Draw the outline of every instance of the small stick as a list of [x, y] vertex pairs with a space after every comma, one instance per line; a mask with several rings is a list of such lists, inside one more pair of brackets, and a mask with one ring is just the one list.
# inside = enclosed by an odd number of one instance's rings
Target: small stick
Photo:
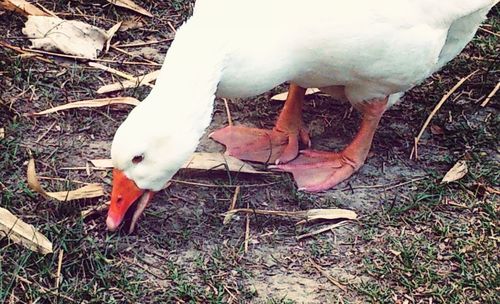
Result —
[[[52, 52], [37, 50], [31, 49], [33, 50], [29, 50], [29, 52], [41, 54], [60, 57], [73, 59], [77, 60], [81, 60], [99, 62], [103, 62], [115, 64], [136, 65], [138, 65], [162, 66], [161, 64], [155, 63], [140, 62], [128, 61], [122, 61], [106, 59], [100, 59], [98, 58], [94, 59], [90, 59], [85, 57], [65, 54]], [[28, 52], [27, 50], [21, 49], [25, 52]], [[50, 61], [47, 62], [51, 63]]]
[[239, 299], [235, 296], [234, 296], [227, 286], [223, 284], [224, 285], [222, 285], [224, 289], [230, 296], [232, 300], [236, 301]]
[[176, 33], [176, 29], [175, 28], [169, 20], [167, 23], [171, 30], [175, 33]]
[[237, 213], [242, 213], [260, 215], [278, 216], [297, 219], [301, 220], [295, 224], [298, 225], [319, 220], [357, 219], [357, 214], [351, 210], [341, 209], [314, 209], [295, 211], [284, 211], [268, 210], [264, 210], [245, 208], [239, 209], [234, 209], [223, 214], [224, 218], [223, 224], [226, 224], [230, 222], [233, 216]]
[[13, 50], [21, 54], [20, 56], [27, 56], [25, 55], [33, 56], [37, 59], [47, 63], [53, 63], [51, 60], [47, 59], [33, 53], [34, 52], [27, 51], [15, 46], [9, 44], [2, 41], [0, 41], [0, 45]]
[[[35, 284], [36, 286], [37, 285], [41, 292], [44, 293], [48, 293], [58, 297], [60, 297], [72, 302], [77, 302], [72, 298], [63, 294], [60, 294], [53, 291], [38, 284]], [[22, 282], [31, 285], [35, 285], [34, 283], [25, 278], [18, 275], [16, 275], [16, 278]]]
[[110, 202], [107, 202], [98, 206], [94, 207], [81, 211], [81, 216], [84, 220], [87, 217], [96, 213], [99, 213], [105, 211], [109, 206]]
[[[88, 65], [95, 68], [103, 70], [110, 73], [114, 74], [131, 81], [137, 81], [137, 79], [136, 77], [132, 75], [107, 66], [101, 64], [96, 62], [89, 62]], [[148, 83], [145, 83], [145, 85], [147, 85], [151, 87], [153, 87], [154, 86]]]
[[79, 184], [83, 184], [88, 185], [89, 183], [76, 180], [73, 180], [65, 178], [51, 177], [41, 176], [37, 176], [38, 179], [43, 180], [54, 180], [59, 181], [70, 182]]
[[[476, 70], [463, 78], [446, 94], [445, 94], [432, 111], [426, 120], [419, 133], [415, 139], [414, 147], [413, 148], [410, 157], [410, 159], [412, 159], [414, 154], [416, 155], [417, 147], [419, 141], [425, 130], [432, 119], [444, 103], [457, 89], [461, 87], [462, 84], [478, 72], [480, 70]], [[414, 158], [417, 159], [417, 157]]]
[[397, 185], [390, 186], [384, 189], [385, 190], [390, 190], [405, 185], [418, 181], [423, 180], [428, 178], [428, 176], [424, 176], [424, 177], [417, 178], [404, 182], [396, 184]]
[[486, 99], [485, 99], [481, 105], [481, 107], [485, 107], [494, 96], [500, 88], [500, 82], [498, 82], [494, 89], [490, 92]]
[[112, 49], [117, 51], [128, 56], [133, 57], [139, 57], [144, 61], [150, 63], [157, 63], [155, 62], [142, 57], [132, 54], [131, 53], [124, 50], [118, 47], [114, 46], [110, 46]]
[[496, 33], [492, 31], [486, 29], [482, 27], [479, 27], [479, 30], [481, 30], [487, 33], [491, 34], [495, 36], [500, 37], [500, 34], [498, 33]]
[[50, 15], [53, 17], [57, 17], [57, 15], [53, 12], [49, 10], [42, 5], [36, 2], [34, 4], [39, 7], [40, 7], [41, 10]]
[[[248, 212], [246, 215], [246, 224], [245, 233], [244, 248], [244, 252], [247, 253], [248, 251], [248, 246], [250, 235], [250, 215]], [[249, 208], [249, 204], [247, 201], [247, 208]]]
[[317, 230], [313, 231], [309, 233], [303, 234], [296, 237], [296, 238], [298, 241], [304, 239], [304, 238], [308, 238], [322, 233], [328, 231], [329, 231], [335, 228], [343, 226], [348, 222], [344, 221], [343, 222], [332, 224]]
[[[206, 187], [221, 188], [226, 188], [247, 187], [261, 187], [268, 186], [281, 183], [281, 182], [264, 183], [260, 184], [256, 184], [236, 185], [224, 185], [210, 184], [193, 182], [185, 181], [174, 179], [170, 180], [176, 183], [190, 185]], [[71, 168], [66, 168], [69, 169]]]
[[[85, 167], [63, 167], [59, 169], [63, 170], [87, 170], [87, 169], [86, 165]], [[104, 168], [94, 167], [93, 170], [100, 171], [105, 171], [113, 169], [111, 168]]]
[[228, 124], [229, 126], [233, 126], [233, 123], [231, 113], [229, 108], [227, 99], [226, 98], [222, 98], [224, 102], [227, 116], [228, 118]]
[[347, 288], [343, 285], [341, 284], [337, 281], [329, 274], [326, 271], [322, 269], [322, 267], [317, 264], [310, 258], [309, 260], [310, 262], [313, 266], [320, 274], [324, 276], [333, 284], [345, 292], [347, 291]]
[[240, 186], [236, 186], [235, 190], [231, 203], [229, 210], [233, 210], [235, 208], [238, 196], [240, 192], [240, 188], [241, 188]]
[[39, 143], [41, 139], [45, 137], [52, 129], [57, 122], [56, 120], [55, 122], [51, 124], [47, 130], [39, 137], [37, 139], [35, 142], [35, 143]]
[[166, 39], [158, 40], [146, 42], [141, 42], [125, 44], [114, 45], [117, 47], [122, 47], [120, 48], [129, 47], [136, 47], [145, 46], [149, 45], [162, 43], [164, 42], [168, 42], [173, 40], [173, 38], [168, 38]]
[[[62, 268], [62, 264], [64, 252], [61, 248], [59, 251], [58, 259], [58, 263], [57, 270], [55, 278], [55, 287], [57, 290], [59, 289], [61, 277], [60, 278]], [[59, 291], [56, 292], [59, 293]]]
[[388, 190], [399, 187], [404, 185], [422, 180], [428, 178], [428, 176], [421, 176], [423, 177], [418, 177], [410, 180], [395, 184], [372, 185], [367, 186], [347, 187], [340, 190], [341, 191], [348, 191], [360, 189], [369, 189], [382, 188], [386, 188], [383, 190]]
[[[87, 15], [80, 11], [79, 13], [73, 13], [75, 12], [70, 13], [64, 12], [58, 12], [58, 15], [63, 16], [70, 16], [72, 17], [77, 16], [89, 19], [89, 18], [94, 19], [98, 19], [109, 22], [115, 22], [116, 20], [98, 16], [94, 15]], [[78, 7], [77, 9], [79, 10]]]

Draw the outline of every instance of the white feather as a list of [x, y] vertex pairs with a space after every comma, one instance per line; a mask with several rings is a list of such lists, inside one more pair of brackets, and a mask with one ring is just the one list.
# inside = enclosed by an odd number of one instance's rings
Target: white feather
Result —
[[[145, 189], [158, 190], [170, 179], [195, 149], [202, 134], [210, 123], [215, 95], [226, 97], [247, 97], [262, 93], [286, 81], [293, 81], [304, 87], [331, 87], [332, 92], [342, 88], [349, 101], [355, 103], [389, 96], [389, 104], [394, 104], [405, 91], [422, 81], [458, 54], [470, 40], [490, 9], [499, 0], [351, 0], [198, 0], [191, 19], [180, 28], [169, 50], [155, 87], [145, 101], [132, 112], [116, 133], [112, 147], [112, 157], [115, 167], [120, 169], [140, 187]], [[144, 155], [144, 160], [139, 164], [133, 164], [131, 160], [135, 155]]]

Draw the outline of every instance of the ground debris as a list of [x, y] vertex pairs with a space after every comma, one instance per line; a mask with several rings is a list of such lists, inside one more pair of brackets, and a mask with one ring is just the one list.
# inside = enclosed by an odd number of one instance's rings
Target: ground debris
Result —
[[0, 207], [0, 239], [7, 237], [15, 243], [19, 243], [31, 250], [44, 254], [52, 253], [52, 243], [43, 235], [39, 232], [31, 225], [24, 222], [6, 209]]
[[441, 182], [441, 184], [446, 183], [448, 183], [456, 181], [464, 177], [468, 172], [468, 168], [467, 164], [465, 160], [460, 160], [446, 173]]
[[28, 16], [25, 26], [22, 31], [27, 37], [31, 39], [32, 44], [32, 48], [41, 49], [48, 51], [59, 51], [71, 55], [82, 57], [89, 59], [96, 59], [99, 54], [103, 49], [105, 44], [109, 39], [108, 34], [103, 30], [99, 28], [80, 21], [70, 20], [65, 20], [58, 17], [48, 16]]
[[49, 14], [41, 10], [35, 6], [23, 0], [1, 0], [0, 3], [0, 8], [2, 8], [9, 11], [13, 11], [21, 14], [25, 16], [49, 16]]
[[28, 180], [28, 184], [30, 188], [43, 196], [50, 199], [54, 199], [60, 201], [68, 201], [81, 199], [88, 198], [92, 198], [99, 197], [104, 195], [104, 190], [102, 185], [98, 184], [89, 184], [78, 189], [69, 191], [52, 192], [48, 192], [43, 189], [37, 177], [35, 167], [35, 161], [32, 157], [28, 163], [27, 176]]
[[125, 104], [137, 106], [141, 102], [136, 99], [132, 97], [117, 97], [113, 98], [107, 98], [88, 100], [79, 101], [73, 102], [59, 106], [54, 107], [40, 112], [35, 113], [27, 114], [29, 116], [31, 115], [36, 116], [49, 114], [57, 112], [63, 110], [78, 108], [92, 108], [118, 104]]
[[240, 213], [277, 216], [284, 217], [299, 219], [300, 221], [296, 224], [303, 224], [309, 222], [320, 220], [350, 219], [353, 220], [357, 218], [357, 215], [354, 211], [345, 209], [315, 209], [296, 211], [284, 211], [266, 210], [262, 210], [246, 208], [240, 209], [235, 209], [228, 211], [224, 214], [224, 224], [228, 224], [236, 213]]
[[149, 17], [153, 17], [153, 15], [148, 11], [135, 3], [131, 0], [107, 0], [108, 2], [113, 4], [136, 12]]

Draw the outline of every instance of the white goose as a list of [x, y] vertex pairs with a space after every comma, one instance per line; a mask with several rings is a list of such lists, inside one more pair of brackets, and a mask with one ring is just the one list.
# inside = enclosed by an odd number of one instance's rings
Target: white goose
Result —
[[[111, 152], [114, 166], [112, 198], [107, 220], [108, 229], [115, 230], [122, 221], [125, 213], [134, 201], [141, 198], [132, 220], [132, 228], [155, 192], [161, 189], [193, 152], [211, 120], [215, 97], [247, 97], [265, 92], [286, 81], [291, 81], [290, 93], [275, 128], [269, 131], [239, 127], [227, 128], [215, 132], [212, 137], [226, 145], [229, 153], [242, 159], [276, 163], [276, 168], [293, 173], [300, 189], [311, 191], [327, 190], [352, 175], [365, 161], [375, 130], [384, 111], [398, 100], [402, 93], [422, 81], [457, 55], [471, 39], [488, 12], [499, 0], [354, 0], [198, 0], [192, 17], [179, 29], [167, 55], [155, 87], [144, 101], [132, 111], [116, 133]], [[360, 129], [353, 141], [342, 151], [337, 153], [308, 150], [298, 156], [299, 142], [311, 145], [302, 123], [301, 110], [304, 92], [307, 87], [319, 87], [337, 98], [345, 99], [364, 114]]]

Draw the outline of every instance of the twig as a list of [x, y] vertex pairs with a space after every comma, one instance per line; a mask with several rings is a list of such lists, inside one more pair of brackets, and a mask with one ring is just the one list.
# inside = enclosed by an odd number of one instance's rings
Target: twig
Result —
[[235, 190], [231, 203], [229, 210], [233, 210], [235, 208], [238, 196], [240, 192], [240, 188], [241, 188], [240, 186], [236, 186]]
[[500, 82], [498, 82], [494, 89], [489, 93], [487, 97], [483, 102], [481, 105], [481, 107], [485, 107], [494, 96], [500, 88]]
[[104, 17], [102, 17], [94, 15], [89, 15], [85, 14], [82, 12], [77, 8], [76, 9], [80, 11], [77, 13], [73, 12], [69, 13], [65, 12], [58, 12], [57, 14], [60, 16], [67, 16], [76, 17], [74, 16], [82, 17], [88, 19], [97, 19], [108, 22], [115, 22], [116, 20]]
[[25, 278], [18, 275], [16, 275], [16, 278], [21, 281], [27, 284], [32, 285], [37, 285], [37, 286], [43, 294], [44, 293], [48, 293], [58, 297], [60, 297], [72, 302], [77, 302], [72, 298], [63, 294], [57, 293], [49, 289], [42, 286], [37, 283], [34, 283]]
[[114, 45], [117, 47], [122, 47], [120, 48], [129, 47], [138, 47], [161, 43], [171, 41], [174, 39], [172, 38], [168, 38], [166, 39], [158, 40], [146, 42], [141, 42], [125, 44]]
[[143, 75], [137, 76], [132, 80], [125, 81], [112, 83], [113, 84], [104, 85], [97, 90], [98, 95], [99, 94], [107, 93], [121, 90], [128, 88], [133, 88], [141, 86], [146, 84], [149, 86], [154, 86], [149, 83], [155, 80], [159, 74], [160, 70], [157, 70], [150, 73]]
[[57, 15], [53, 12], [49, 10], [39, 3], [37, 2], [33, 3], [41, 9], [41, 10], [50, 15], [53, 17], [57, 17]]
[[[210, 184], [193, 182], [185, 181], [174, 179], [170, 180], [176, 183], [190, 185], [206, 187], [221, 188], [226, 188], [247, 187], [263, 187], [278, 184], [282, 182], [263, 183], [261, 184], [255, 184], [235, 185], [224, 185]], [[72, 169], [70, 168], [65, 168], [68, 169]]]
[[[250, 236], [250, 215], [248, 212], [246, 215], [245, 238], [244, 243], [244, 252], [247, 253], [248, 251], [248, 247]], [[249, 209], [249, 204], [247, 201], [247, 209]]]
[[57, 122], [56, 120], [55, 122], [53, 122], [45, 132], [39, 137], [37, 139], [35, 142], [35, 143], [39, 143], [41, 139], [45, 137], [52, 129]]
[[79, 184], [83, 184], [87, 185], [91, 183], [79, 181], [77, 180], [73, 180], [65, 178], [51, 177], [42, 176], [38, 176], [36, 177], [40, 180], [52, 180], [68, 182]]
[[2, 41], [0, 41], [0, 45], [13, 50], [21, 54], [21, 56], [25, 56], [27, 55], [32, 56], [36, 59], [40, 60], [47, 63], [54, 63], [50, 60], [37, 55], [33, 52], [27, 51], [15, 46], [9, 44]]
[[167, 24], [173, 32], [174, 33], [176, 33], [176, 29], [175, 28], [169, 20], [167, 23]]
[[332, 224], [309, 233], [303, 234], [296, 237], [296, 238], [298, 241], [304, 239], [304, 238], [308, 238], [322, 233], [344, 225], [348, 223], [345, 221], [342, 222], [333, 224]]
[[[33, 50], [29, 50], [29, 52], [47, 55], [73, 59], [78, 60], [90, 61], [99, 62], [103, 62], [115, 64], [136, 65], [144, 65], [157, 66], [161, 66], [161, 64], [155, 63], [140, 62], [128, 61], [122, 61], [106, 59], [98, 59], [100, 58], [90, 59], [85, 57], [72, 55], [67, 55], [67, 54], [51, 52], [31, 49]], [[22, 50], [26, 52], [28, 52], [27, 50], [21, 49]]]
[[[63, 170], [87, 170], [87, 169], [86, 165], [85, 167], [63, 167], [59, 169]], [[94, 167], [91, 169], [98, 171], [105, 171], [113, 169], [111, 168], [104, 168]]]
[[347, 291], [347, 288], [343, 285], [341, 284], [337, 281], [329, 274], [324, 270], [323, 271], [322, 267], [317, 264], [310, 258], [309, 261], [318, 272], [325, 277], [333, 284], [345, 292]]
[[81, 211], [81, 216], [84, 220], [87, 217], [96, 213], [99, 213], [104, 211], [108, 209], [110, 202], [107, 202], [98, 206], [94, 207]]
[[226, 98], [222, 98], [224, 102], [225, 107], [228, 120], [228, 124], [229, 126], [233, 126], [232, 116], [229, 108], [227, 99]]
[[492, 31], [486, 29], [482, 27], [479, 27], [479, 31], [480, 30], [493, 35], [499, 37], [500, 37], [500, 34], [498, 33], [496, 33]]
[[[89, 62], [88, 65], [95, 68], [103, 70], [110, 73], [114, 74], [131, 81], [137, 81], [137, 78], [134, 76], [129, 74], [110, 67], [108, 67], [99, 63], [95, 62]], [[143, 84], [152, 87], [154, 86], [148, 83]]]
[[383, 190], [389, 190], [409, 184], [415, 182], [426, 179], [429, 177], [427, 176], [424, 176], [416, 178], [407, 181], [394, 184], [373, 185], [366, 186], [348, 187], [342, 189], [339, 191], [348, 191], [360, 189], [367, 189], [386, 188]]
[[315, 209], [295, 211], [284, 211], [268, 210], [264, 210], [245, 208], [235, 209], [228, 211], [224, 214], [224, 219], [223, 223], [226, 224], [230, 222], [233, 216], [237, 213], [253, 214], [262, 215], [278, 216], [297, 219], [300, 220], [297, 225], [318, 220], [325, 220], [348, 219], [356, 219], [357, 215], [354, 211], [343, 209]]
[[124, 50], [120, 48], [115, 46], [111, 46], [112, 49], [128, 56], [133, 57], [131, 58], [138, 57], [142, 60], [149, 63], [157, 63], [153, 61], [152, 61], [142, 57], [143, 56], [138, 56]]
[[425, 130], [432, 119], [444, 103], [457, 89], [461, 87], [462, 84], [478, 72], [480, 70], [476, 70], [463, 78], [446, 94], [445, 94], [432, 111], [426, 120], [419, 133], [415, 139], [414, 146], [411, 153], [410, 158], [411, 160], [415, 154], [415, 159], [418, 159], [418, 155], [417, 151], [418, 147], [418, 143]]
[[121, 21], [120, 21], [107, 30], [106, 33], [108, 37], [106, 40], [104, 53], [107, 54], [111, 45], [111, 41], [115, 35], [116, 33], [120, 28], [123, 22]]
[[64, 252], [62, 248], [61, 250], [60, 248], [58, 258], [58, 262], [56, 274], [55, 279], [55, 288], [57, 289], [57, 293], [59, 294], [60, 278], [61, 280], [60, 274], [61, 276], [62, 264]]

